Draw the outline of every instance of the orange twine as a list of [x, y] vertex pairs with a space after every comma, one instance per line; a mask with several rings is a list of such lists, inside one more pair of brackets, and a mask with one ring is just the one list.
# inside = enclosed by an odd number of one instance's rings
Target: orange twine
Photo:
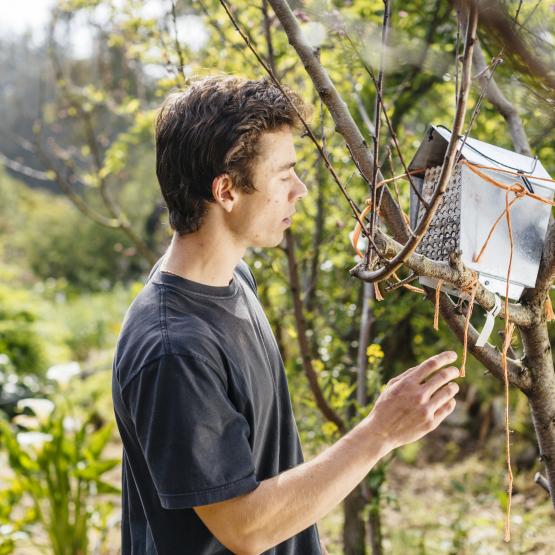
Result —
[[[518, 176], [522, 176], [519, 172], [494, 167], [471, 163], [466, 160], [461, 160], [461, 164], [465, 165], [474, 173], [490, 184], [506, 191], [505, 208], [501, 214], [493, 224], [483, 245], [478, 253], [474, 258], [474, 262], [479, 262], [497, 227], [504, 215], [506, 219], [509, 235], [510, 251], [506, 282], [505, 307], [505, 337], [502, 350], [502, 365], [504, 377], [506, 459], [508, 471], [508, 499], [504, 538], [505, 542], [510, 542], [510, 518], [512, 499], [513, 477], [511, 465], [509, 415], [509, 381], [508, 376], [507, 353], [515, 327], [514, 323], [509, 322], [509, 289], [514, 247], [510, 211], [513, 205], [521, 198], [527, 196], [550, 206], [555, 206], [555, 202], [527, 190], [521, 183], [516, 181], [509, 185], [503, 184], [477, 169], [479, 168]], [[469, 305], [465, 321], [464, 332], [463, 350], [460, 376], [464, 378], [467, 355], [468, 337], [468, 331], [477, 289], [479, 282], [476, 272], [472, 272], [472, 280], [467, 285], [463, 285], [460, 289], [470, 294]], [[358, 240], [362, 229], [361, 223], [371, 209], [370, 201], [366, 200], [366, 206], [357, 222], [353, 236], [353, 245], [360, 257], [364, 256], [357, 247]], [[434, 320], [434, 329], [438, 331], [439, 323], [439, 303], [443, 280], [439, 280], [436, 286]], [[544, 307], [547, 322], [555, 320], [555, 316], [551, 300], [548, 295]], [[424, 171], [422, 168], [379, 182], [376, 188], [400, 178]], [[555, 179], [534, 177], [534, 181], [541, 181], [555, 183]], [[378, 286], [374, 284], [377, 300], [382, 299]], [[408, 284], [403, 284], [407, 289], [424, 292]], [[509, 202], [510, 191], [516, 196]], [[408, 223], [408, 218], [403, 211], [404, 220]], [[395, 273], [394, 278], [400, 281]]]
[[[371, 199], [367, 198], [365, 201], [366, 206], [360, 214], [355, 226], [352, 239], [352, 245], [359, 256], [362, 258], [365, 257], [358, 247], [358, 241], [363, 228], [361, 224], [372, 208], [372, 204]], [[379, 181], [376, 185], [376, 189], [388, 183], [423, 171], [423, 169], [419, 168], [403, 174]], [[403, 284], [403, 287], [411, 291], [422, 294], [426, 294], [423, 289], [407, 284]], [[374, 283], [375, 300], [382, 301], [383, 297], [377, 283]], [[403, 211], [403, 215], [406, 223], [409, 224], [408, 216]], [[402, 280], [394, 273], [393, 274], [394, 278], [399, 282]]]
[[439, 306], [440, 300], [441, 288], [444, 282], [444, 279], [439, 279], [436, 286], [435, 297], [435, 302], [434, 321], [433, 326], [434, 330], [438, 331], [439, 327]]
[[544, 307], [546, 319], [549, 322], [555, 320], [555, 314], [553, 310], [553, 307], [551, 299], [548, 294]]
[[510, 442], [509, 417], [509, 385], [507, 359], [507, 353], [514, 330], [514, 323], [509, 323], [509, 283], [513, 257], [513, 239], [512, 226], [510, 214], [509, 190], [506, 190], [506, 197], [505, 201], [506, 207], [505, 211], [509, 236], [510, 249], [506, 283], [505, 308], [505, 338], [502, 353], [502, 365], [504, 376], [505, 410], [505, 428], [506, 450], [506, 460], [508, 471], [508, 500], [505, 527], [505, 532], [504, 541], [509, 542], [511, 537], [510, 530], [510, 518], [512, 498], [513, 478], [511, 465]]
[[479, 283], [477, 273], [472, 270], [472, 279], [468, 285], [464, 289], [470, 296], [465, 322], [464, 328], [463, 345], [462, 360], [461, 362], [460, 377], [465, 377], [465, 373], [468, 345], [468, 331], [476, 294]]

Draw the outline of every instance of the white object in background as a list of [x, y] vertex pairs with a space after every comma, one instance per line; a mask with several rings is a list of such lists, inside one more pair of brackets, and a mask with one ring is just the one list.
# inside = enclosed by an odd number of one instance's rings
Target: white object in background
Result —
[[495, 318], [499, 313], [501, 309], [501, 301], [499, 296], [495, 293], [495, 302], [494, 306], [491, 310], [487, 312], [486, 317], [486, 321], [478, 338], [475, 345], [478, 347], [482, 347], [485, 345], [489, 338], [493, 329], [494, 325]]

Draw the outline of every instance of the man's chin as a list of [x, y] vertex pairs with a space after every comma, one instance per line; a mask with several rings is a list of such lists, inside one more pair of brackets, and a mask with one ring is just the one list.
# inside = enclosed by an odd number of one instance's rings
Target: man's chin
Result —
[[274, 248], [280, 246], [285, 249], [286, 241], [283, 231], [277, 236], [272, 237], [274, 238], [266, 238], [263, 240], [257, 242], [253, 247], [262, 248]]

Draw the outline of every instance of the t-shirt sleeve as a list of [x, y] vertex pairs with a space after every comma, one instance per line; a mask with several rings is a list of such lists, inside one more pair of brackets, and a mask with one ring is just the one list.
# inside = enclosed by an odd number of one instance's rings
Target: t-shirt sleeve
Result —
[[223, 501], [251, 491], [257, 487], [251, 448], [249, 442], [250, 428], [244, 416], [237, 411], [226, 392], [225, 374], [214, 369], [205, 359], [189, 355], [166, 355], [142, 369], [124, 389], [123, 396], [136, 429], [138, 440], [163, 507], [167, 509], [181, 509]]

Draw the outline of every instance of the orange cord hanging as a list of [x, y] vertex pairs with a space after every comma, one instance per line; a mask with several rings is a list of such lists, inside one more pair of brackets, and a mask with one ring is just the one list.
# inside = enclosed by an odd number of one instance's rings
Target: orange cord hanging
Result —
[[435, 301], [434, 320], [433, 327], [436, 332], [439, 328], [439, 306], [440, 302], [441, 288], [445, 280], [439, 279], [436, 285], [435, 297]]
[[460, 372], [460, 377], [465, 377], [465, 373], [468, 347], [468, 331], [473, 310], [474, 302], [479, 282], [477, 273], [473, 271], [472, 274], [472, 278], [470, 282], [464, 289], [470, 295], [464, 328], [462, 358]]
[[544, 308], [545, 312], [546, 320], [548, 322], [555, 320], [555, 314], [553, 310], [553, 307], [551, 299], [548, 294], [548, 296], [545, 302]]
[[[510, 542], [510, 519], [512, 498], [513, 476], [511, 465], [509, 415], [509, 387], [507, 354], [514, 331], [515, 325], [509, 321], [509, 289], [514, 247], [510, 210], [518, 200], [526, 196], [551, 206], [555, 206], [555, 202], [529, 191], [519, 182], [514, 182], [509, 185], [499, 182], [478, 169], [491, 170], [517, 176], [522, 176], [518, 172], [472, 163], [466, 160], [460, 160], [463, 164], [489, 184], [500, 188], [506, 191], [505, 208], [492, 226], [478, 254], [474, 256], [474, 262], [479, 262], [485, 251], [499, 223], [505, 215], [508, 229], [510, 248], [509, 261], [506, 279], [504, 340], [501, 359], [504, 378], [506, 459], [508, 471], [508, 499], [504, 538], [505, 542]], [[479, 282], [477, 273], [473, 271], [470, 283], [464, 285], [460, 288], [469, 295], [469, 303], [464, 326], [463, 349], [460, 376], [464, 378], [467, 357], [468, 333], [475, 298]], [[361, 214], [354, 231], [352, 241], [354, 247], [359, 256], [364, 257], [357, 245], [362, 231], [361, 223], [371, 209], [371, 203], [367, 199], [365, 208]], [[435, 293], [434, 329], [438, 331], [439, 323], [439, 309], [441, 290], [444, 280], [438, 280]], [[555, 317], [551, 300], [548, 295], [544, 307], [547, 322], [552, 321]], [[381, 181], [376, 186], [376, 189], [390, 182], [425, 170], [419, 169]], [[534, 181], [539, 181], [555, 183], [555, 179], [534, 177]], [[378, 286], [374, 284], [377, 300], [382, 299]], [[424, 293], [421, 289], [405, 284], [407, 289]], [[511, 192], [516, 196], [510, 201], [509, 196]], [[404, 219], [408, 223], [408, 216], [403, 212]], [[394, 274], [395, 279], [399, 282], [398, 276]]]
[[509, 322], [509, 296], [510, 276], [512, 268], [513, 252], [514, 248], [512, 226], [510, 214], [511, 203], [509, 201], [509, 190], [507, 190], [505, 199], [506, 209], [505, 211], [509, 236], [509, 243], [510, 247], [506, 283], [505, 308], [505, 335], [502, 353], [502, 364], [504, 379], [505, 413], [506, 460], [508, 472], [508, 499], [505, 526], [505, 534], [504, 538], [505, 542], [509, 542], [511, 537], [510, 528], [510, 519], [512, 498], [513, 478], [511, 464], [510, 441], [509, 418], [509, 381], [508, 376], [507, 353], [514, 330], [514, 323]]

